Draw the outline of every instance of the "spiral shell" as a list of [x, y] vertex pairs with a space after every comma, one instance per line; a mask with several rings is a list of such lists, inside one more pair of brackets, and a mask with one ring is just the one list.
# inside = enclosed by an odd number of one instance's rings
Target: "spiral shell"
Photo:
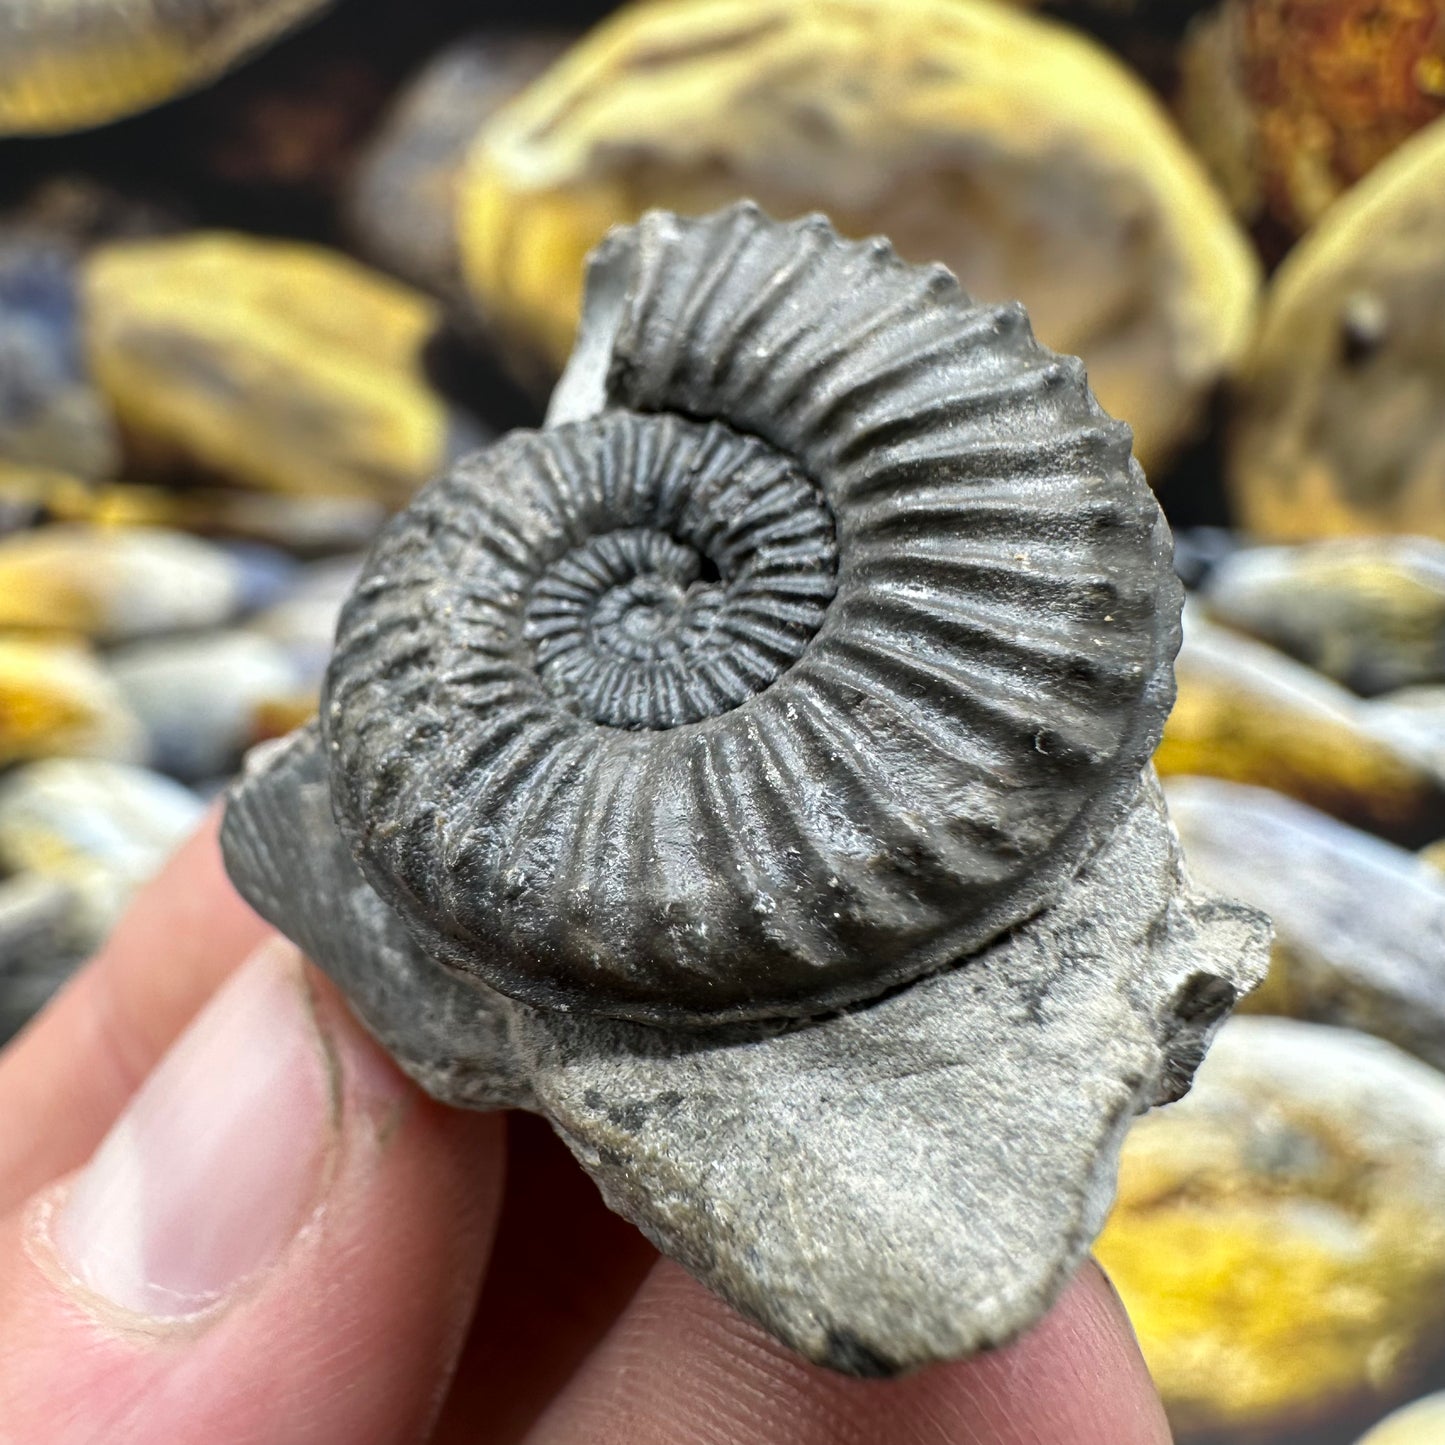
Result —
[[843, 242], [822, 217], [779, 225], [745, 204], [694, 222], [659, 212], [608, 238], [593, 260], [582, 344], [553, 410], [576, 418], [541, 433], [515, 433], [432, 484], [383, 533], [343, 614], [322, 712], [337, 817], [367, 878], [435, 957], [529, 1003], [675, 1025], [813, 1015], [868, 998], [956, 961], [1044, 906], [1110, 830], [1137, 787], [1171, 701], [1179, 606], [1166, 527], [1130, 450], [1130, 431], [1097, 408], [1078, 364], [1035, 343], [1021, 306], [975, 306], [944, 268], [906, 266], [884, 241]]

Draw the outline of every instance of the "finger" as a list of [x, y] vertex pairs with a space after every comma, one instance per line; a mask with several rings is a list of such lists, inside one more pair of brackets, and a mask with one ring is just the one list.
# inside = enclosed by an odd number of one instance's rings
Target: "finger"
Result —
[[220, 815], [216, 813], [139, 896], [99, 954], [0, 1056], [0, 1115], [8, 1124], [0, 1133], [0, 1213], [48, 1181], [76, 1167], [87, 1157], [161, 1054], [224, 978], [266, 934], [265, 925], [240, 899], [225, 876], [216, 835]]
[[613, 1324], [656, 1261], [656, 1252], [637, 1230], [606, 1207], [597, 1190], [547, 1124], [534, 1117], [518, 1114], [509, 1118], [508, 1182], [491, 1263], [451, 1395], [436, 1432], [433, 1445], [515, 1445]]
[[60, 1445], [237, 1445], [284, 1440], [289, 1445], [404, 1445], [426, 1438], [471, 1313], [501, 1196], [501, 1120], [441, 1109], [420, 1096], [362, 1032], [329, 988], [290, 946], [273, 942], [234, 975], [176, 1043], [80, 1174], [48, 1188], [0, 1224], [0, 1418], [13, 1439]]
[[733, 1312], [675, 1265], [661, 1263], [621, 1320], [528, 1437], [528, 1445], [774, 1445], [876, 1445], [1060, 1445], [1168, 1445], [1171, 1436], [1122, 1308], [1101, 1272], [1091, 1264], [1081, 1273], [1049, 1316], [1021, 1340], [1004, 1349], [893, 1381], [862, 1382], [808, 1365]]

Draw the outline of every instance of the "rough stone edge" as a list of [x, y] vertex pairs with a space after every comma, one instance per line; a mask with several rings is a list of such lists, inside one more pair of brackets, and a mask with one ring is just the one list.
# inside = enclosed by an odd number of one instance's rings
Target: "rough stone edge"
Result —
[[[341, 985], [364, 1022], [424, 1089], [447, 1102], [475, 1108], [523, 1107], [547, 1116], [614, 1208], [731, 1303], [810, 1359], [853, 1374], [890, 1374], [1004, 1344], [1045, 1313], [1082, 1261], [1112, 1206], [1120, 1147], [1135, 1114], [1181, 1096], [1232, 1001], [1259, 982], [1267, 963], [1268, 924], [1253, 910], [1190, 891], [1156, 780], [1147, 778], [1136, 806], [1155, 816], [1168, 839], [1163, 904], [1147, 921], [1149, 948], [1122, 973], [1102, 965], [1092, 978], [1063, 959], [1051, 971], [1065, 989], [1118, 989], [1117, 1020], [1133, 1019], [1138, 1034], [1123, 1078], [1093, 1077], [1112, 1101], [1098, 1113], [1062, 1216], [1039, 1232], [1053, 1247], [1034, 1250], [1038, 1258], [1005, 1298], [972, 1300], [910, 1330], [893, 1319], [883, 1337], [866, 1327], [815, 1327], [782, 1309], [765, 1276], [738, 1267], [707, 1228], [681, 1230], [669, 1221], [635, 1162], [619, 1161], [599, 1129], [559, 1108], [557, 1051], [607, 1060], [609, 1050], [640, 1051], [666, 1072], [691, 1051], [742, 1046], [758, 1051], [793, 1030], [757, 1027], [720, 1032], [714, 1042], [649, 1028], [530, 1010], [474, 981], [445, 973], [416, 949], [399, 920], [362, 882], [332, 821], [324, 765], [314, 728], [255, 753], [228, 809], [223, 837], [228, 866], [257, 910], [295, 939]], [[958, 968], [900, 992], [938, 990], [977, 971], [994, 949]], [[1047, 1092], [1014, 1101], [1019, 1116], [1047, 1116]], [[1107, 864], [1101, 853], [1080, 876], [1078, 886], [1088, 893], [1088, 873]], [[863, 1314], [874, 1281], [864, 1277], [856, 1293]], [[1030, 923], [999, 946], [1002, 952], [1039, 924]], [[874, 1006], [835, 1017], [868, 1020]], [[673, 1161], [675, 1183], [683, 1185], [682, 1161]], [[417, 1009], [419, 996], [429, 997], [432, 1009]]]

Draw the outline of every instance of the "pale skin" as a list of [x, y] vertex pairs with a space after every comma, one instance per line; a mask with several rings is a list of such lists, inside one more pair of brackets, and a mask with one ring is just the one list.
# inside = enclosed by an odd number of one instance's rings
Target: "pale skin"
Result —
[[[602, 1205], [590, 1183], [538, 1121], [463, 1113], [433, 1104], [392, 1067], [320, 975], [272, 937], [224, 880], [212, 821], [142, 895], [107, 946], [0, 1058], [0, 1442], [84, 1445], [756, 1445], [1168, 1445], [1169, 1433], [1122, 1307], [1098, 1268], [1087, 1265], [1046, 1319], [1009, 1348], [891, 1382], [857, 1382], [802, 1363], [664, 1259]], [[176, 1143], [177, 1076], [228, 1089], [227, 1019], [269, 1020], [278, 1039], [295, 1019], [296, 1049], [281, 1047], [216, 1140], [218, 1160], [193, 1166]], [[136, 1202], [115, 1180], [120, 1135], [167, 1138], [167, 1177], [246, 1181], [245, 1187], [206, 1189], [167, 1217], [164, 1259], [117, 1258], [146, 1228], [120, 1217]], [[306, 1129], [312, 1096], [325, 1140], [293, 1210], [266, 1216], [266, 1170], [286, 1169], [288, 1130]], [[160, 1318], [135, 1305], [159, 1297], [151, 1265], [218, 1282], [202, 1309]], [[140, 1212], [167, 1207], [150, 1177], [139, 1188]]]

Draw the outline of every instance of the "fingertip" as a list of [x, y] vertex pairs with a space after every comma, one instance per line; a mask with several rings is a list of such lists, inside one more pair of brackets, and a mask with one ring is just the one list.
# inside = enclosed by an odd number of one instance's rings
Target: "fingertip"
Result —
[[[809, 1364], [776, 1342], [666, 1260], [659, 1265], [608, 1339], [539, 1425], [528, 1445], [625, 1445], [642, 1438], [666, 1439], [674, 1445], [829, 1445], [885, 1439], [905, 1445], [1061, 1445], [1168, 1445], [1171, 1435], [1126, 1319], [1108, 1283], [1091, 1263], [1067, 1288], [1053, 1311], [1030, 1332], [1007, 1347], [888, 1381], [861, 1381]], [[630, 1382], [625, 1394], [613, 1387], [617, 1377]]]

